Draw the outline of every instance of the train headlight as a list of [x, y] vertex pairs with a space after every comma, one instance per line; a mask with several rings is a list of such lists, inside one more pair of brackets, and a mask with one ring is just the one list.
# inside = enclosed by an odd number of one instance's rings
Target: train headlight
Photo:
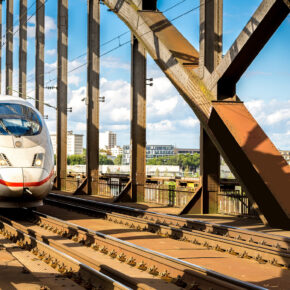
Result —
[[0, 166], [11, 166], [11, 165], [5, 154], [1, 153], [0, 154]]
[[37, 167], [41, 167], [43, 163], [44, 158], [44, 154], [42, 153], [37, 153], [39, 154], [35, 154], [34, 157], [32, 166]]

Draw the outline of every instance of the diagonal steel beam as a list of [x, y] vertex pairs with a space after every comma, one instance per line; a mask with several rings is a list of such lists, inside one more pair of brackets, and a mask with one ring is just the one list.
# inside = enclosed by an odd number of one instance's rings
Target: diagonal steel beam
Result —
[[290, 229], [290, 196], [285, 193], [285, 188], [290, 188], [290, 167], [242, 103], [236, 102], [214, 102], [214, 96], [193, 70], [188, 68], [188, 63], [190, 59], [190, 67], [195, 66], [195, 61], [198, 56], [197, 52], [169, 21], [159, 12], [138, 11], [138, 7], [129, 0], [102, 0], [105, 4], [121, 18], [127, 25], [170, 80], [195, 113], [201, 122], [208, 135], [250, 197], [254, 200], [261, 211], [262, 220], [269, 223], [273, 226]]
[[228, 51], [219, 65], [214, 71], [211, 76], [204, 80], [210, 90], [214, 89], [217, 84], [218, 86], [218, 92], [222, 97], [220, 98], [231, 98], [235, 93], [235, 87], [237, 82], [274, 33], [289, 13], [290, 9], [290, 0], [264, 0], [260, 5]]

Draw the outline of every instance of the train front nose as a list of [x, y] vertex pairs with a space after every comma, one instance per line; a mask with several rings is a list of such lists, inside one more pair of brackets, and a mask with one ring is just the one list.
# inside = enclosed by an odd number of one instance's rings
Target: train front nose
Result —
[[38, 168], [0, 168], [0, 197], [12, 199], [23, 197], [30, 197], [34, 199], [42, 199], [51, 188], [53, 179], [52, 173], [49, 174], [46, 169]]
[[48, 171], [42, 168], [23, 168], [23, 170], [24, 190], [29, 193], [29, 192], [32, 193], [34, 198], [37, 199], [41, 199], [45, 197], [48, 191], [50, 191], [52, 187], [53, 183], [53, 171], [49, 173]]
[[21, 197], [23, 194], [23, 172], [22, 168], [0, 168], [0, 197], [4, 197], [13, 198]]

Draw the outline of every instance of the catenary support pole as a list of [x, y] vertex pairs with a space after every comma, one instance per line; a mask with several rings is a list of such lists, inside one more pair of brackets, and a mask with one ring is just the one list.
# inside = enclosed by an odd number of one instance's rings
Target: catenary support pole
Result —
[[37, 0], [36, 3], [36, 57], [35, 62], [36, 66], [35, 81], [35, 103], [36, 107], [43, 116], [44, 112], [44, 57], [45, 35], [45, 0]]
[[19, 89], [18, 88], [19, 93], [19, 97], [26, 99], [26, 89], [27, 67], [27, 0], [20, 0], [19, 13], [19, 66], [19, 85], [18, 83]]
[[7, 95], [12, 95], [13, 75], [13, 0], [7, 0], [6, 3], [6, 88], [5, 90]]
[[146, 51], [140, 42], [132, 35], [131, 70], [131, 159], [131, 179], [132, 183], [131, 190], [131, 197], [134, 202], [144, 200], [144, 187], [146, 180]]
[[57, 74], [57, 188], [60, 190], [66, 190], [67, 160], [67, 68], [68, 46], [68, 0], [58, 0], [58, 50], [57, 65], [58, 69]]
[[[209, 1], [205, 0], [201, 0], [200, 4], [200, 69], [204, 75], [206, 69], [210, 73], [212, 73], [219, 63], [222, 57], [222, 30], [223, 8], [223, 0], [215, 0]], [[202, 184], [202, 213], [217, 213], [218, 209], [218, 196], [220, 184], [220, 156], [216, 148], [201, 125], [200, 132], [200, 172]], [[217, 91], [215, 87], [214, 94], [218, 100]]]
[[0, 95], [2, 92], [2, 2], [4, 1], [0, 0]]
[[98, 194], [99, 160], [99, 89], [100, 67], [100, 4], [98, 0], [88, 0], [88, 49], [87, 56], [88, 60], [87, 73], [87, 141], [87, 160], [86, 164], [87, 168], [87, 194]]

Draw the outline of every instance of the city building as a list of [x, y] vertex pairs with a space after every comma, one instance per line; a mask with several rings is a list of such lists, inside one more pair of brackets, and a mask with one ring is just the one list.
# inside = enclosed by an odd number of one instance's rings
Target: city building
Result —
[[[68, 131], [67, 138], [67, 155], [75, 155], [75, 154], [79, 155], [83, 153], [83, 135], [81, 134], [73, 134], [73, 131]], [[54, 154], [56, 154], [57, 146], [56, 138], [57, 138], [56, 134], [50, 134], [52, 143], [53, 146]]]
[[[156, 158], [157, 157], [170, 156], [174, 155], [174, 146], [172, 145], [147, 145], [146, 148], [146, 159]], [[124, 145], [123, 148], [123, 165], [130, 164], [130, 146], [128, 145]]]
[[109, 150], [114, 147], [116, 147], [117, 143], [117, 137], [116, 133], [109, 131], [101, 133], [100, 132], [99, 139], [99, 147], [100, 149]]
[[182, 154], [188, 154], [192, 155], [196, 153], [200, 154], [200, 149], [183, 148], [174, 148], [174, 153], [175, 155]]
[[115, 146], [110, 149], [111, 155], [112, 156], [118, 157], [116, 156], [121, 155], [123, 154], [123, 149], [119, 146]]
[[279, 150], [281, 154], [288, 163], [289, 165], [290, 163], [290, 151], [286, 150]]

